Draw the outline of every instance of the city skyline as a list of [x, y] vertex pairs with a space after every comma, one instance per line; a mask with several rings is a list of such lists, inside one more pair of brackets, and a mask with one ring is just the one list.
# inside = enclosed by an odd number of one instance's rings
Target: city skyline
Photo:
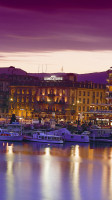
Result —
[[38, 73], [39, 72], [46, 72], [50, 73], [54, 72], [62, 72], [62, 71], [67, 73], [71, 72], [76, 73], [87, 73], [105, 71], [109, 69], [112, 65], [111, 56], [112, 58], [112, 45], [111, 47], [112, 39], [112, 24], [111, 20], [112, 14], [112, 3], [109, 1], [98, 1], [91, 2], [87, 0], [83, 2], [82, 0], [78, 1], [78, 2], [70, 0], [71, 1], [48, 1], [42, 0], [37, 1], [33, 0], [26, 3], [26, 0], [21, 1], [12, 1], [10, 2], [7, 0], [5, 2], [1, 0], [0, 5], [0, 23], [1, 27], [0, 36], [0, 67], [7, 67], [12, 65], [20, 68], [28, 72]]

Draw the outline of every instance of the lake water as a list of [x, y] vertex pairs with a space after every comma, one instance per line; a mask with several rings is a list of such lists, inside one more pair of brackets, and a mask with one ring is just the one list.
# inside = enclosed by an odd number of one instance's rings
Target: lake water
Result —
[[0, 142], [0, 200], [112, 200], [112, 145], [94, 144], [78, 144], [66, 143], [62, 145], [58, 145], [40, 144], [35, 142], [27, 143], [23, 142], [18, 143], [6, 142]]

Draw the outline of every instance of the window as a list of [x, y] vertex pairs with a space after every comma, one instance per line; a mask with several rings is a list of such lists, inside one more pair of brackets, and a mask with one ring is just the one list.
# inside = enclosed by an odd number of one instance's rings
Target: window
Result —
[[27, 96], [26, 98], [26, 102], [29, 102], [29, 98]]
[[40, 89], [40, 95], [42, 95], [42, 89]]
[[97, 92], [96, 96], [99, 97], [99, 92]]
[[96, 101], [97, 105], [99, 102], [97, 98]]
[[90, 92], [88, 92], [87, 95], [90, 96]]
[[79, 91], [79, 96], [81, 96], [81, 91]]
[[83, 100], [83, 104], [85, 104], [85, 97]]
[[79, 98], [79, 103], [81, 103], [81, 98]]
[[93, 92], [93, 97], [95, 97], [95, 92]]
[[20, 99], [18, 98], [20, 97], [17, 97], [17, 101], [18, 103]]
[[14, 94], [15, 92], [15, 90], [13, 88], [11, 91], [11, 94]]
[[32, 96], [32, 102], [34, 102], [34, 98]]
[[89, 105], [87, 108], [87, 111], [89, 111]]
[[65, 90], [63, 90], [63, 95], [65, 95]]
[[25, 94], [25, 90], [23, 88], [22, 90], [22, 94]]
[[85, 91], [83, 91], [83, 96], [85, 96]]
[[26, 93], [29, 94], [29, 90], [27, 89]]
[[20, 94], [20, 89], [17, 89], [17, 94]]
[[24, 97], [22, 97], [22, 102], [24, 102]]
[[32, 90], [32, 95], [36, 94], [35, 93], [35, 90]]
[[87, 104], [89, 104], [89, 97], [87, 100]]
[[79, 105], [78, 110], [81, 111], [81, 106], [80, 107]]

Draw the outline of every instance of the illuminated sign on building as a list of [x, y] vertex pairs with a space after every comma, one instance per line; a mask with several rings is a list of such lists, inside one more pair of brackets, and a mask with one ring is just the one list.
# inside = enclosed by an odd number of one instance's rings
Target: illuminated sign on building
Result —
[[57, 77], [53, 75], [50, 77], [44, 77], [44, 80], [49, 81], [58, 81], [63, 80], [63, 77]]

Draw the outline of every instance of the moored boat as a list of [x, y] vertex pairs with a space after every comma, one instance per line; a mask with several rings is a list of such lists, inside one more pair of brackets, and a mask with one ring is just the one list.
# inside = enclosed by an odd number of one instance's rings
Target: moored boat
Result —
[[79, 134], [77, 133], [79, 132], [75, 132], [71, 133], [68, 129], [64, 128], [62, 128], [58, 130], [54, 130], [47, 133], [50, 134], [55, 135], [62, 136], [63, 140], [66, 142], [81, 142], [85, 143], [89, 142], [89, 131], [85, 131]]
[[20, 133], [14, 132], [9, 132], [5, 129], [0, 129], [0, 141], [22, 141], [23, 139], [23, 135], [18, 134]]
[[91, 129], [90, 134], [90, 141], [94, 141], [93, 142], [95, 141], [104, 142], [112, 142], [112, 129], [105, 129], [99, 128], [101, 129]]
[[62, 144], [64, 141], [61, 136], [52, 135], [46, 134], [42, 132], [38, 132], [38, 131], [34, 133], [33, 132], [32, 136], [24, 136], [24, 140], [27, 141], [35, 142], [48, 143], [55, 143]]
[[88, 134], [84, 133], [83, 135], [83, 133], [79, 134], [74, 133], [72, 134], [66, 134], [64, 137], [65, 141], [70, 142], [75, 142], [88, 143], [89, 142], [89, 138]]

